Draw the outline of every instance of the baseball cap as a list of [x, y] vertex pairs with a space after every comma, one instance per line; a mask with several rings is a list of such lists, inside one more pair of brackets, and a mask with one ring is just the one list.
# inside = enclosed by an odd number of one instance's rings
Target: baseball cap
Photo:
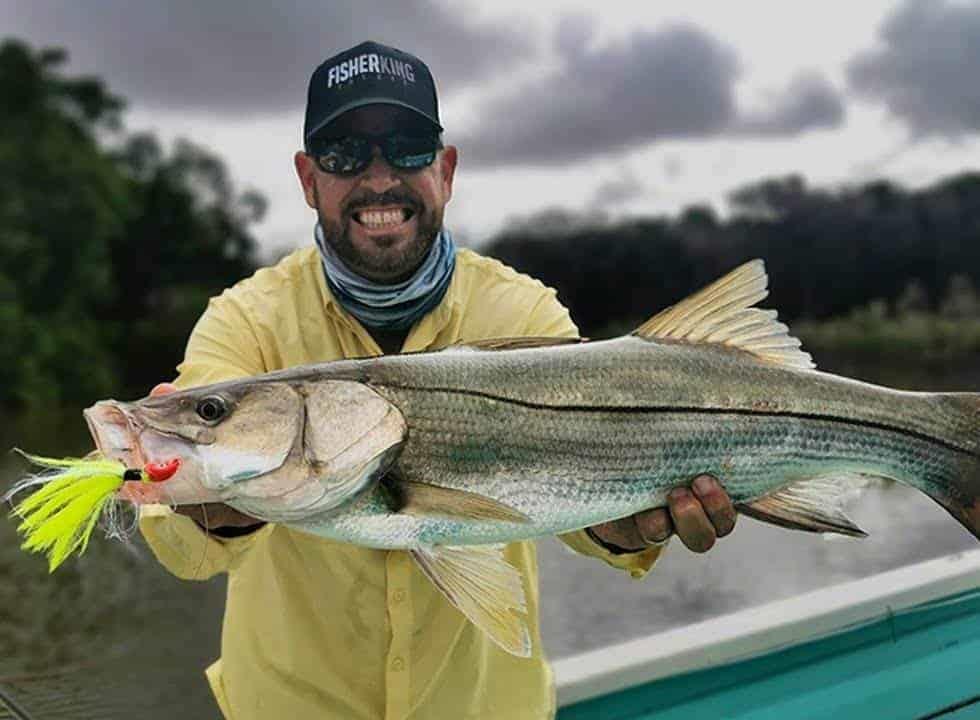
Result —
[[439, 122], [437, 96], [433, 78], [426, 64], [413, 55], [383, 44], [367, 41], [331, 57], [319, 65], [311, 76], [304, 125], [304, 141], [308, 141], [334, 120], [350, 110], [370, 104], [385, 104], [403, 107], [413, 111], [433, 125], [439, 132], [443, 129]]

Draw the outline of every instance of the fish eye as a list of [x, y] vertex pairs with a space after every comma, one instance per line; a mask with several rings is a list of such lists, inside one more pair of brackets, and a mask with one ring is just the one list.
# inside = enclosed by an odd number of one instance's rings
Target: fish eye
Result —
[[215, 422], [223, 418], [227, 412], [227, 405], [223, 397], [215, 395], [202, 398], [197, 404], [196, 411], [200, 418], [207, 422]]

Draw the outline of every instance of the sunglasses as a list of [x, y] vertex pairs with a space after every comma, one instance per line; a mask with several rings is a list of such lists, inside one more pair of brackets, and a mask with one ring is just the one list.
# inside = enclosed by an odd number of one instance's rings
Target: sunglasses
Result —
[[442, 142], [436, 133], [408, 134], [400, 131], [385, 135], [377, 136], [353, 135], [336, 138], [314, 138], [309, 141], [307, 152], [323, 172], [340, 175], [353, 175], [365, 169], [372, 162], [374, 146], [379, 147], [384, 158], [393, 167], [404, 170], [417, 170], [431, 165], [434, 161], [438, 150], [442, 148]]

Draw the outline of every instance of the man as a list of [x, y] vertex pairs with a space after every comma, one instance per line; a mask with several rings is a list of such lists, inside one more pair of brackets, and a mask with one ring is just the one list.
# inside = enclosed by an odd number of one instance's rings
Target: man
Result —
[[[455, 247], [442, 218], [456, 175], [457, 149], [442, 144], [435, 87], [428, 69], [418, 58], [369, 41], [324, 61], [311, 77], [304, 131], [305, 148], [293, 160], [307, 203], [317, 214], [314, 243], [215, 297], [193, 331], [175, 385], [186, 387], [338, 358], [435, 349], [460, 341], [509, 336], [576, 336], [577, 330], [552, 289], [495, 261]], [[534, 656], [527, 660], [504, 653], [463, 617], [413, 565], [407, 553], [379, 551], [340, 544], [258, 521], [219, 504], [173, 511], [158, 505], [145, 510], [140, 525], [156, 556], [179, 577], [203, 579], [222, 571], [230, 573], [220, 659], [206, 671], [223, 713], [234, 720], [265, 718], [546, 718], [555, 712], [550, 672], [540, 649], [536, 556], [533, 543], [514, 543], [505, 555], [529, 580], [528, 601]], [[671, 496], [669, 507], [562, 537], [570, 547], [641, 577], [652, 566], [674, 530], [691, 549], [703, 551], [732, 529], [735, 513], [718, 482], [704, 476]], [[171, 392], [176, 386], [164, 383], [153, 393]]]

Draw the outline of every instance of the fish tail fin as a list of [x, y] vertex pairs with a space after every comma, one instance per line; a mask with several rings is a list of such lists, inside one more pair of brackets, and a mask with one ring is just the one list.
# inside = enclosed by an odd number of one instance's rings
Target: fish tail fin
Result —
[[906, 482], [924, 493], [941, 506], [980, 541], [980, 393], [958, 393], [937, 393], [933, 396], [939, 407], [939, 411], [954, 427], [951, 437], [952, 460], [945, 471], [934, 477], [917, 478]]
[[842, 473], [803, 480], [789, 485], [774, 493], [738, 507], [741, 512], [763, 521], [795, 529], [863, 536], [863, 532], [847, 518], [841, 507], [846, 489], [860, 487], [870, 478], [875, 477], [897, 481], [921, 491], [942, 507], [980, 541], [980, 393], [952, 393], [917, 393], [916, 401], [923, 400], [928, 404], [926, 412], [935, 414], [942, 422], [932, 424], [933, 428], [942, 427], [943, 431], [932, 430], [930, 437], [941, 442], [945, 449], [926, 470], [914, 473], [896, 472], [871, 476], [858, 473]]

